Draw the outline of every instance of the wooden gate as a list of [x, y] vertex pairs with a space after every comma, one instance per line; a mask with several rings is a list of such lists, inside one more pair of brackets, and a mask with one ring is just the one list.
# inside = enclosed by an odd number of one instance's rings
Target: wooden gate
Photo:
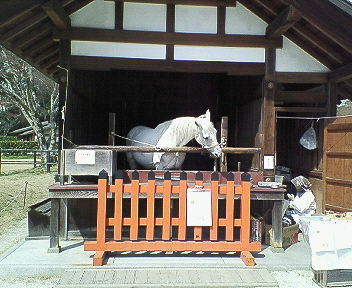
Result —
[[347, 211], [352, 211], [352, 117], [340, 118], [326, 123], [324, 134], [324, 173], [323, 177], [324, 181], [324, 203], [323, 208], [331, 210], [344, 212]]
[[[108, 177], [106, 172], [102, 171], [99, 176], [98, 187], [97, 235], [96, 241], [88, 241], [83, 245], [86, 251], [96, 251], [92, 265], [102, 265], [106, 252], [113, 251], [234, 251], [242, 251], [241, 256], [242, 260], [249, 265], [254, 264], [254, 260], [249, 251], [261, 251], [261, 242], [250, 242], [250, 174], [242, 173], [240, 185], [235, 185], [233, 172], [228, 173], [226, 183], [219, 184], [219, 172], [213, 172], [209, 183], [203, 183], [203, 175], [200, 171], [196, 174], [195, 183], [187, 183], [187, 172], [181, 172], [178, 181], [171, 180], [171, 173], [166, 171], [160, 181], [155, 179], [155, 174], [152, 170], [148, 174], [148, 180], [144, 183], [140, 181], [139, 173], [134, 171], [130, 182], [124, 183], [124, 171], [117, 171], [114, 185], [108, 185]], [[196, 185], [203, 186], [211, 191], [211, 204], [212, 226], [208, 227], [188, 227], [186, 217], [187, 189]], [[113, 217], [107, 217], [107, 196], [109, 192], [114, 194]], [[158, 198], [162, 199], [162, 217], [155, 217], [156, 207], [155, 202]], [[143, 198], [147, 204], [146, 215], [140, 215], [140, 202]], [[172, 199], [178, 199], [178, 206], [177, 213], [172, 212]], [[226, 213], [220, 213], [219, 202], [222, 198], [226, 203], [224, 207]], [[113, 227], [113, 239], [107, 239], [107, 227]], [[123, 205], [123, 199], [130, 199], [130, 205]], [[177, 236], [173, 236], [172, 227], [177, 227]], [[188, 236], [191, 228], [193, 240]], [[235, 203], [235, 199], [239, 200], [239, 208]], [[161, 233], [157, 233], [157, 227], [161, 228]], [[126, 227], [129, 232], [126, 237], [125, 233]]]

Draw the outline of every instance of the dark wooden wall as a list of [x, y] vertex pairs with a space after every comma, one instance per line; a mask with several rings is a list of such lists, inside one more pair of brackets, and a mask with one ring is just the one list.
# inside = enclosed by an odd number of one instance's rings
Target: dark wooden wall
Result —
[[[65, 135], [75, 144], [107, 145], [108, 114], [112, 112], [117, 114], [116, 133], [125, 136], [131, 128], [137, 125], [143, 125], [153, 127], [164, 121], [183, 116], [198, 116], [210, 109], [213, 123], [217, 126], [223, 116], [229, 116], [229, 137], [228, 146], [247, 147], [259, 147], [258, 132], [260, 128], [261, 110], [261, 79], [257, 76], [246, 77], [242, 76], [228, 76], [224, 74], [196, 73], [153, 72], [137, 71], [119, 71], [100, 72], [72, 70], [70, 80], [70, 92], [67, 106], [69, 110], [67, 114]], [[184, 169], [211, 170], [213, 164], [207, 155], [189, 154], [184, 165]], [[253, 161], [253, 156], [241, 157], [242, 167], [250, 168], [254, 166], [259, 168], [259, 159]], [[229, 156], [229, 170], [236, 170], [238, 159], [234, 156]], [[116, 145], [125, 145], [125, 140], [116, 138]], [[199, 145], [193, 141], [190, 146]], [[120, 160], [122, 166], [125, 160]]]

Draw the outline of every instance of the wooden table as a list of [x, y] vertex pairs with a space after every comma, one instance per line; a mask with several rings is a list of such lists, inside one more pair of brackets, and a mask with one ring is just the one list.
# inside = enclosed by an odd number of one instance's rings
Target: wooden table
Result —
[[[49, 252], [60, 252], [59, 239], [60, 226], [59, 222], [60, 206], [61, 199], [82, 199], [97, 198], [97, 185], [74, 185], [70, 184], [64, 185], [57, 184], [49, 186], [49, 198], [51, 198], [50, 232], [50, 243]], [[260, 200], [273, 201], [272, 219], [273, 235], [273, 248], [282, 248], [282, 211], [284, 196], [286, 189], [282, 188], [272, 189], [274, 188], [265, 188], [254, 185], [251, 189], [251, 200]], [[157, 195], [156, 193], [155, 198], [162, 198], [162, 195]], [[112, 193], [108, 193], [108, 198], [112, 198]], [[130, 196], [127, 192], [124, 198], [129, 198]], [[226, 196], [224, 195], [219, 195], [219, 199]], [[240, 197], [239, 195], [235, 195], [235, 199]], [[177, 199], [178, 195], [174, 195], [174, 198]], [[67, 233], [67, 224], [65, 227]]]

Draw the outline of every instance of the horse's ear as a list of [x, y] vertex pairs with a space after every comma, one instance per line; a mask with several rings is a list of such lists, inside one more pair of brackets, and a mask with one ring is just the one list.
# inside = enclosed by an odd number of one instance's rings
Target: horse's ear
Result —
[[206, 112], [206, 114], [205, 114], [207, 119], [210, 121], [210, 111], [209, 108]]

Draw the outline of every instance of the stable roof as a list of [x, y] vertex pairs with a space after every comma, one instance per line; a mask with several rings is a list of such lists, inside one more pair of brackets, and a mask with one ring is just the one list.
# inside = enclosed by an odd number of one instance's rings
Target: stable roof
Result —
[[[352, 6], [350, 0], [236, 0], [269, 24], [270, 29], [267, 30], [267, 37], [272, 38], [282, 34], [291, 40], [330, 69], [330, 79], [338, 83], [338, 89], [339, 99], [352, 98]], [[52, 36], [54, 29], [70, 29], [70, 20], [69, 16], [94, 0], [2, 0], [0, 4], [0, 43], [26, 61], [54, 79], [58, 75], [59, 51], [59, 43], [53, 40]], [[235, 1], [222, 0], [131, 0], [127, 2], [167, 3], [200, 5], [204, 2], [217, 5], [221, 2], [232, 6]]]

